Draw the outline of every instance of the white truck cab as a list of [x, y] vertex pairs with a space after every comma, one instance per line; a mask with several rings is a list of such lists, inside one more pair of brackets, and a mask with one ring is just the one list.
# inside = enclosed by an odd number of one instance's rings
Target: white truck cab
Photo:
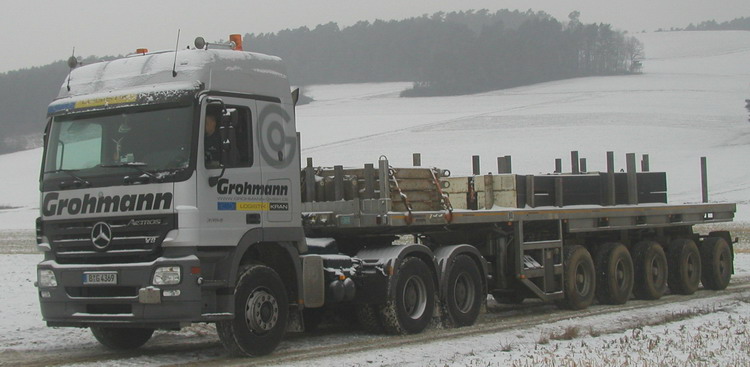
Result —
[[[42, 315], [50, 326], [90, 326], [102, 344], [128, 348], [134, 339], [147, 339], [154, 328], [178, 328], [194, 322], [231, 319], [235, 309], [231, 292], [243, 255], [253, 245], [270, 257], [277, 252], [289, 253], [279, 266], [290, 267], [283, 280], [290, 283], [284, 303], [297, 303], [297, 262], [287, 260], [306, 250], [300, 219], [300, 188], [299, 157], [292, 93], [280, 58], [242, 51], [236, 43], [165, 52], [140, 52], [124, 58], [73, 68], [54, 102], [49, 106], [43, 166], [40, 178], [41, 215], [37, 222], [39, 247], [46, 256], [38, 266]], [[217, 121], [212, 135], [207, 133], [206, 114]], [[119, 329], [125, 322], [132, 329]], [[220, 290], [231, 283], [229, 291]]]

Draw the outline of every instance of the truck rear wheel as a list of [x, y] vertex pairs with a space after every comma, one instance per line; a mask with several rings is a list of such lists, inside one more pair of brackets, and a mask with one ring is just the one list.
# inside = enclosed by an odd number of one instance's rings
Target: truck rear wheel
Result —
[[383, 308], [383, 325], [386, 332], [390, 334], [412, 334], [421, 332], [427, 327], [432, 318], [435, 305], [435, 286], [431, 270], [423, 261], [416, 257], [408, 257], [401, 262], [398, 272], [390, 280], [387, 303]]
[[91, 326], [90, 328], [97, 341], [108, 348], [116, 350], [124, 350], [135, 349], [145, 344], [151, 337], [154, 332], [154, 329], [142, 328], [125, 328], [109, 327]]
[[670, 245], [669, 249], [668, 266], [669, 270], [668, 275], [668, 284], [670, 289], [673, 293], [687, 295], [693, 294], [698, 288], [701, 277], [701, 262], [699, 250], [694, 242], [688, 239], [676, 239]]
[[627, 248], [622, 243], [605, 243], [596, 253], [595, 267], [597, 276], [596, 279], [596, 297], [599, 302], [605, 304], [625, 304], [630, 297], [632, 291], [634, 279], [633, 261]]
[[635, 282], [633, 292], [637, 299], [654, 300], [661, 298], [667, 290], [667, 273], [668, 275], [667, 260], [663, 248], [659, 243], [652, 241], [643, 241], [636, 244], [633, 251], [634, 261], [634, 278]]
[[708, 237], [703, 240], [700, 248], [702, 269], [702, 284], [706, 289], [717, 290], [724, 290], [728, 285], [731, 277], [733, 266], [732, 254], [729, 246], [724, 238], [718, 237]]
[[455, 327], [468, 326], [474, 324], [479, 314], [483, 298], [486, 297], [482, 289], [482, 283], [480, 273], [475, 262], [469, 257], [465, 255], [459, 255], [455, 259], [453, 264], [447, 275], [447, 281], [443, 303], [446, 324]]
[[564, 291], [564, 298], [557, 302], [558, 307], [565, 309], [577, 310], [586, 308], [592, 303], [595, 295], [596, 281], [594, 265], [590, 253], [583, 246], [577, 245], [565, 246], [563, 251], [564, 275], [563, 285]]
[[276, 271], [264, 265], [254, 264], [243, 267], [234, 291], [235, 301], [235, 317], [231, 320], [217, 322], [217, 331], [220, 339], [225, 348], [232, 354], [240, 356], [255, 356], [269, 354], [278, 346], [285, 333], [288, 319], [288, 304], [285, 286]]

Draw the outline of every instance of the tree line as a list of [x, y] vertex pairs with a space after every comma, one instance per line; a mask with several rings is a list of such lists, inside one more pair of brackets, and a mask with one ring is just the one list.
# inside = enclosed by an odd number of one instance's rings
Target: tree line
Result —
[[743, 17], [719, 23], [714, 20], [706, 21], [702, 22], [697, 25], [690, 24], [683, 30], [690, 31], [704, 31], [727, 30], [741, 30], [750, 31], [750, 17]]
[[580, 12], [572, 12], [564, 23], [543, 12], [499, 10], [493, 13], [486, 10], [431, 14], [402, 20], [363, 22], [342, 29], [334, 22], [311, 28], [303, 27], [271, 33], [245, 34], [244, 41], [245, 49], [282, 56], [288, 66], [290, 80], [296, 84], [399, 81], [414, 81], [414, 88], [404, 92], [403, 96], [452, 95], [474, 93], [572, 77], [619, 74], [639, 71], [643, 48], [640, 42], [607, 24], [584, 24], [579, 21]]
[[[244, 43], [246, 50], [281, 56], [285, 60], [291, 83], [300, 86], [322, 83], [412, 81], [415, 87], [405, 92], [404, 96], [449, 95], [473, 93], [571, 77], [616, 74], [637, 71], [638, 60], [643, 56], [643, 49], [639, 42], [607, 24], [582, 24], [578, 18], [580, 13], [574, 11], [564, 23], [543, 12], [498, 10], [471, 11], [443, 12], [400, 20], [361, 22], [342, 28], [335, 23], [322, 24], [312, 28], [303, 27], [271, 33], [245, 34]], [[56, 96], [69, 68], [63, 60], [47, 65], [0, 74], [0, 126], [4, 134], [0, 137], [0, 154], [41, 145], [41, 135], [45, 122], [46, 107]], [[82, 61], [87, 64], [106, 59], [92, 56]]]

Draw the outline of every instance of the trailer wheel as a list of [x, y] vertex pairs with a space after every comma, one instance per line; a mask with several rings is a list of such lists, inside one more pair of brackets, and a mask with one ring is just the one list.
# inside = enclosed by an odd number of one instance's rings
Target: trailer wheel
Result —
[[232, 354], [242, 356], [255, 356], [269, 354], [278, 346], [285, 333], [288, 319], [288, 306], [287, 295], [284, 284], [276, 271], [264, 265], [252, 264], [242, 268], [234, 293], [235, 297], [235, 317], [231, 320], [217, 322], [217, 331], [224, 347]]
[[701, 254], [702, 272], [702, 283], [705, 288], [713, 290], [724, 290], [728, 285], [730, 280], [733, 267], [732, 255], [728, 244], [722, 237], [708, 237], [703, 240], [700, 250]]
[[357, 321], [366, 332], [373, 334], [382, 334], [384, 331], [383, 323], [379, 315], [380, 311], [378, 306], [370, 304], [360, 304], [355, 306], [355, 312]]
[[636, 244], [633, 251], [634, 261], [634, 278], [635, 282], [633, 292], [637, 299], [654, 300], [661, 298], [667, 290], [667, 276], [668, 272], [667, 261], [663, 248], [659, 243], [652, 241], [643, 241]]
[[571, 246], [565, 246], [563, 252], [564, 258], [564, 278], [563, 282], [564, 294], [564, 298], [556, 302], [559, 308], [577, 310], [586, 308], [592, 303], [595, 295], [596, 281], [594, 265], [590, 253], [582, 246], [576, 244]]
[[446, 290], [443, 301], [444, 312], [445, 316], [444, 321], [446, 325], [457, 327], [473, 325], [479, 314], [484, 295], [480, 273], [475, 262], [466, 255], [460, 255], [455, 258], [453, 265], [449, 271], [447, 278]]
[[402, 261], [398, 271], [390, 280], [387, 303], [383, 308], [383, 325], [386, 332], [390, 334], [412, 334], [421, 332], [427, 327], [433, 315], [435, 304], [435, 286], [431, 270], [423, 261], [416, 257], [408, 257]]
[[125, 328], [109, 327], [91, 326], [90, 328], [97, 341], [108, 348], [118, 350], [124, 350], [135, 349], [145, 344], [151, 337], [154, 332], [154, 329], [142, 328]]
[[698, 288], [701, 277], [701, 262], [699, 250], [694, 242], [688, 239], [676, 239], [670, 245], [669, 249], [668, 266], [669, 270], [668, 275], [668, 284], [670, 289], [673, 293], [687, 295], [693, 294]]
[[614, 242], [602, 245], [596, 253], [595, 267], [597, 276], [596, 279], [596, 298], [600, 303], [617, 305], [626, 303], [629, 298], [633, 288], [634, 277], [633, 262], [630, 254], [628, 250], [623, 244]]

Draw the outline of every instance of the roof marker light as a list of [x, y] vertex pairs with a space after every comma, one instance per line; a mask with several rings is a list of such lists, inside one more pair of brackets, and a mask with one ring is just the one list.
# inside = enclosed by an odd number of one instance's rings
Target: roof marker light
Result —
[[148, 49], [144, 48], [138, 48], [135, 53], [137, 54], [141, 54], [146, 55], [144, 54], [148, 53]]
[[234, 43], [234, 45], [233, 49], [239, 51], [243, 51], [242, 36], [239, 34], [231, 34], [229, 37], [230, 41]]

